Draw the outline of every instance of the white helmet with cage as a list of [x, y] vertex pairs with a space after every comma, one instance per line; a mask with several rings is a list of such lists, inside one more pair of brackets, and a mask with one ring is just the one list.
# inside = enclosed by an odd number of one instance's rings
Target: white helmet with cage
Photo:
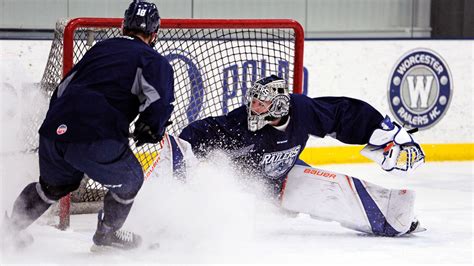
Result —
[[[247, 92], [246, 97], [246, 102], [248, 114], [248, 129], [251, 131], [256, 131], [275, 120], [288, 115], [290, 106], [290, 99], [288, 86], [285, 80], [275, 75], [273, 75], [257, 80]], [[265, 112], [259, 113], [252, 109], [252, 102], [256, 100], [262, 102], [269, 103], [268, 107]]]

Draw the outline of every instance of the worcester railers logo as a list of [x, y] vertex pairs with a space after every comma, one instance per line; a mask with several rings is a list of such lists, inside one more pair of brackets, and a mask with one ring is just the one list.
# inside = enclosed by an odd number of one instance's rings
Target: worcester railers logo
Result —
[[401, 124], [414, 128], [426, 129], [437, 123], [446, 112], [449, 105], [452, 94], [452, 80], [450, 72], [446, 64], [441, 57], [431, 50], [425, 49], [418, 49], [405, 54], [399, 61], [392, 72], [388, 93], [389, 105], [396, 118]]
[[267, 177], [271, 179], [275, 179], [279, 177], [292, 167], [298, 156], [301, 149], [300, 145], [291, 148], [283, 151], [279, 151], [270, 153], [265, 153], [262, 160], [259, 164], [262, 166]]

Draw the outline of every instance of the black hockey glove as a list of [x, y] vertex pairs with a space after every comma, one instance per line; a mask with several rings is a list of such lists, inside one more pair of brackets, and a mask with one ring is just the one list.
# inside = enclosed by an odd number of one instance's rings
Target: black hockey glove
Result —
[[138, 120], [135, 124], [135, 128], [132, 135], [133, 139], [136, 143], [137, 147], [141, 146], [146, 143], [152, 143], [156, 144], [157, 143], [162, 139], [162, 134], [161, 136], [157, 136], [157, 135], [153, 133], [149, 125], [148, 125], [142, 121]]
[[[162, 140], [164, 134], [165, 128], [161, 134], [157, 134], [153, 133], [149, 125], [144, 122], [140, 120], [137, 120], [134, 131], [132, 135], [133, 139], [136, 143], [137, 147], [141, 146], [146, 143], [151, 143], [155, 144]], [[164, 128], [168, 127], [167, 126], [172, 124], [172, 122], [171, 121], [167, 121]]]

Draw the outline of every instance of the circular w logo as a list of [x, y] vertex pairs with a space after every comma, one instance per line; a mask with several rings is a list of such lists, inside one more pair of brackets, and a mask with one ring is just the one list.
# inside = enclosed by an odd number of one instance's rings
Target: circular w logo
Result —
[[392, 72], [388, 93], [389, 105], [396, 119], [402, 124], [423, 129], [429, 128], [439, 121], [441, 117], [445, 114], [449, 104], [452, 92], [452, 86], [451, 75], [446, 63], [440, 57], [432, 51], [427, 49], [417, 49], [403, 56], [398, 62]]

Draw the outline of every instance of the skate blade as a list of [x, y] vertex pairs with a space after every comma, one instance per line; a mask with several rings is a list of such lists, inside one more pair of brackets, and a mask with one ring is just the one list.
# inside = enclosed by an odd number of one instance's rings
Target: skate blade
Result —
[[[90, 249], [91, 252], [94, 253], [110, 253], [125, 252], [138, 249], [140, 248], [140, 246], [132, 247], [113, 246], [105, 245], [99, 245], [93, 244]], [[160, 246], [159, 245], [155, 247], [157, 248]]]
[[118, 251], [123, 251], [123, 249], [120, 249], [116, 247], [111, 246], [99, 245], [93, 244], [90, 249], [91, 252], [94, 253], [115, 253]]
[[418, 233], [422, 232], [427, 231], [427, 229], [423, 227], [419, 226], [415, 229], [415, 230], [410, 233]]

